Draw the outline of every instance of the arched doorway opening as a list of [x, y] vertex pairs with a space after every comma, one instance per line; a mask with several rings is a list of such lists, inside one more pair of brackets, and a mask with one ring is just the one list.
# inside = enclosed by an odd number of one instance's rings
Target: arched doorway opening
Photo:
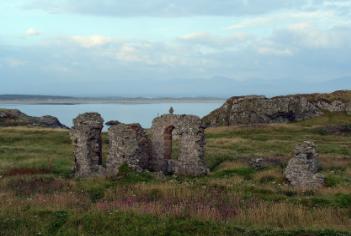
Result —
[[172, 159], [173, 147], [173, 131], [175, 127], [171, 125], [171, 126], [166, 127], [164, 131], [164, 158], [165, 160], [169, 160]]

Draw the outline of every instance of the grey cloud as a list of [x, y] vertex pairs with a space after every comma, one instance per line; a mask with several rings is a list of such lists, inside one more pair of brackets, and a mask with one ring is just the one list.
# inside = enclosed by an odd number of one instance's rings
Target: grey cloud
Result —
[[[213, 52], [205, 53], [190, 44], [175, 43], [133, 42], [128, 42], [121, 40], [97, 47], [83, 48], [68, 39], [61, 39], [45, 46], [25, 47], [12, 47], [0, 48], [0, 77], [3, 79], [0, 93], [10, 93], [15, 91], [23, 93], [35, 93], [83, 95], [88, 95], [159, 96], [167, 95], [172, 96], [196, 96], [205, 95], [224, 97], [239, 94], [257, 93], [271, 95], [286, 93], [322, 91], [327, 90], [330, 84], [334, 84], [333, 89], [349, 89], [351, 80], [343, 79], [335, 83], [325, 81], [336, 78], [350, 78], [349, 58], [351, 54], [351, 48], [341, 47], [308, 48], [296, 42], [291, 43], [288, 38], [273, 37], [261, 41], [255, 39], [251, 45], [231, 51], [229, 45], [225, 48], [216, 44], [206, 46], [213, 47]], [[293, 55], [286, 56], [274, 54], [260, 54], [256, 48], [260, 46], [267, 46], [268, 39], [270, 47], [290, 46], [298, 48]], [[28, 61], [19, 68], [14, 68], [1, 63], [6, 58]], [[118, 54], [122, 50], [125, 54]], [[138, 55], [144, 56], [139, 59]]]

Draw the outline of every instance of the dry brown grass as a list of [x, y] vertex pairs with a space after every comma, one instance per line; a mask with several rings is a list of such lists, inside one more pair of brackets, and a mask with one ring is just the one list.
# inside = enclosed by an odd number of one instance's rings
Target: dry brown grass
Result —
[[[210, 220], [218, 222], [230, 222], [241, 225], [247, 225], [259, 227], [274, 227], [286, 229], [297, 228], [320, 228], [323, 224], [323, 228], [340, 229], [344, 229], [351, 226], [350, 218], [347, 215], [347, 209], [334, 208], [330, 207], [316, 208], [307, 207], [297, 204], [286, 202], [273, 203], [264, 201], [259, 199], [253, 199], [245, 200], [237, 194], [233, 192], [223, 191], [225, 189], [230, 189], [230, 184], [241, 184], [240, 178], [235, 177], [228, 179], [209, 180], [208, 186], [215, 184], [222, 184], [214, 188], [207, 187], [194, 189], [191, 185], [185, 186], [173, 183], [161, 184], [138, 184], [131, 188], [120, 188], [110, 192], [105, 198], [94, 205], [95, 209], [108, 212], [117, 210], [126, 212], [130, 211], [142, 214], [150, 214], [158, 216], [181, 217], [187, 217], [202, 220]], [[276, 175], [276, 171], [271, 172], [267, 170], [264, 174], [269, 174]]]
[[0, 131], [10, 132], [13, 131], [17, 132], [22, 131], [38, 131], [55, 132], [68, 132], [68, 130], [67, 129], [57, 128], [52, 128], [32, 127], [21, 126], [18, 126], [14, 127], [0, 127]]
[[230, 194], [226, 191], [220, 188], [209, 188], [205, 186], [201, 187], [190, 184], [183, 184], [166, 183], [162, 184], [139, 184], [132, 187], [134, 188], [117, 188], [107, 193], [104, 199], [96, 204], [96, 208], [104, 211], [119, 210], [127, 211], [131, 210], [140, 213], [146, 213], [155, 215], [183, 217], [189, 217], [204, 220], [217, 220], [215, 221], [225, 220], [234, 217], [240, 204], [240, 197], [234, 194]]
[[245, 142], [246, 140], [242, 138], [238, 137], [233, 137], [235, 138], [218, 138], [214, 140], [209, 140], [208, 145], [213, 146], [213, 145], [218, 146], [230, 146], [241, 143]]
[[351, 192], [351, 185], [345, 186], [344, 184], [344, 186], [326, 187], [321, 188], [317, 190], [316, 189], [315, 195], [320, 196], [330, 196], [338, 194], [350, 194]]
[[27, 199], [26, 203], [31, 205], [32, 206], [40, 208], [44, 208], [48, 210], [52, 210], [53, 211], [63, 209], [75, 209], [79, 211], [87, 210], [90, 206], [91, 202], [89, 198], [85, 195], [71, 192], [61, 192], [63, 193], [49, 194], [37, 194], [31, 198]]
[[51, 173], [51, 170], [44, 168], [14, 168], [6, 171], [3, 175], [6, 176], [17, 176], [28, 175], [45, 174]]
[[221, 163], [216, 169], [216, 171], [218, 171], [232, 169], [242, 168], [249, 167], [247, 162], [239, 161], [228, 161]]
[[232, 177], [222, 178], [217, 178], [209, 179], [207, 183], [209, 187], [210, 186], [216, 186], [224, 188], [231, 189], [235, 188], [243, 184], [245, 180], [244, 179], [243, 177], [239, 176], [230, 176]]
[[237, 216], [233, 220], [239, 224], [257, 226], [273, 226], [281, 228], [319, 228], [323, 225], [323, 228], [335, 228], [346, 229], [351, 227], [351, 221], [349, 217], [347, 217], [344, 210], [332, 208], [309, 208], [297, 205], [286, 203], [274, 203], [258, 202], [250, 206], [240, 209]]
[[282, 171], [282, 169], [278, 168], [270, 168], [272, 169], [268, 169], [260, 171], [255, 174], [254, 179], [259, 182], [263, 182], [261, 181], [268, 178], [270, 178], [280, 181], [278, 182], [283, 182], [284, 178]]
[[339, 157], [327, 155], [321, 155], [319, 158], [319, 159], [322, 169], [345, 169], [351, 165], [350, 158], [343, 157]]

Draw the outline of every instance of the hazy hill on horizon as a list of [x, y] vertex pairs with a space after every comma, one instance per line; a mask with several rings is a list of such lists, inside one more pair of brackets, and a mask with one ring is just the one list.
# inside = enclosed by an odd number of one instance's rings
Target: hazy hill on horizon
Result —
[[[331, 92], [339, 90], [351, 89], [351, 76], [344, 76], [346, 77], [317, 82], [304, 79], [289, 80], [289, 79], [271, 80], [238, 80], [225, 77], [217, 77], [213, 79], [180, 79], [174, 80], [162, 79], [151, 79], [147, 81], [147, 88], [145, 83], [136, 83], [132, 80], [122, 80], [123, 87], [117, 88], [111, 84], [94, 84], [92, 85], [72, 83], [70, 87], [66, 86], [62, 87], [58, 85], [53, 89], [40, 89], [40, 86], [35, 90], [29, 90], [19, 89], [14, 93], [11, 91], [0, 91], [0, 94], [17, 95], [48, 97], [83, 98], [144, 98], [148, 99], [152, 98], [156, 99], [163, 98], [227, 98], [234, 96], [251, 95], [264, 95], [270, 97], [283, 95], [307, 93], [319, 93]], [[80, 88], [79, 93], [75, 88]]]
[[[176, 82], [169, 80], [150, 80], [149, 83], [153, 89], [146, 91], [143, 84], [134, 84], [133, 81], [124, 81], [125, 88], [132, 87], [134, 92], [130, 92], [130, 94], [125, 94], [125, 89], [122, 91], [111, 92], [109, 86], [102, 88], [96, 86], [96, 94], [87, 92], [87, 94], [78, 94], [68, 90], [60, 93], [60, 87], [55, 93], [51, 92], [35, 93], [10, 93], [0, 92], [0, 100], [31, 99], [226, 99], [235, 96], [262, 95], [269, 97], [298, 94], [315, 93], [324, 93], [351, 89], [351, 76], [346, 76], [341, 78], [333, 79], [321, 82], [312, 82], [304, 80], [296, 81], [285, 80], [281, 81], [269, 80], [250, 80], [244, 81], [236, 80], [225, 77], [217, 77], [211, 80], [197, 79], [181, 79]], [[196, 92], [193, 91], [196, 86]]]

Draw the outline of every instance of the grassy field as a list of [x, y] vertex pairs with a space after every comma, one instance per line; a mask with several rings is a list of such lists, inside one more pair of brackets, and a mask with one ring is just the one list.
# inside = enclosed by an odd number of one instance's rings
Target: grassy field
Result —
[[[351, 116], [336, 114], [291, 124], [266, 125], [251, 127], [230, 127], [207, 129], [206, 134], [207, 141], [206, 158], [211, 172], [209, 176], [194, 178], [172, 177], [161, 177], [151, 173], [135, 173], [125, 167], [121, 169], [119, 176], [113, 178], [75, 179], [71, 177], [73, 162], [72, 148], [68, 131], [43, 129], [17, 128], [0, 128], [0, 235], [240, 235], [321, 235], [325, 236], [342, 235], [351, 235], [351, 125]], [[322, 170], [326, 178], [326, 186], [315, 192], [299, 192], [289, 187], [283, 177], [282, 172], [292, 154], [295, 145], [305, 140], [313, 140], [318, 146]], [[272, 166], [257, 170], [249, 166], [249, 160], [257, 157], [266, 158], [272, 161]], [[104, 134], [104, 154], [106, 157], [108, 145], [107, 135]], [[345, 125], [343, 130], [338, 132], [328, 126]]]

